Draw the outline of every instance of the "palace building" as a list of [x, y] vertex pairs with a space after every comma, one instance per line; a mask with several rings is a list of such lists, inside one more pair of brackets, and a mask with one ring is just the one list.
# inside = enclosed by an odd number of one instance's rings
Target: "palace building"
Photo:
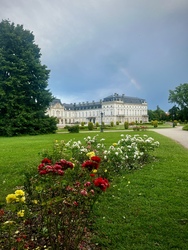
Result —
[[105, 124], [109, 124], [112, 122], [116, 123], [117, 121], [123, 123], [126, 121], [130, 123], [131, 122], [148, 122], [148, 109], [146, 101], [143, 99], [135, 97], [131, 97], [115, 93], [115, 94], [109, 96], [104, 98], [104, 99], [97, 102], [94, 101], [90, 102], [71, 103], [69, 104], [62, 103], [60, 99], [55, 99], [51, 104], [46, 113], [50, 116], [56, 117], [58, 120], [58, 126], [62, 126], [61, 127], [72, 124], [78, 124], [82, 122], [88, 123], [89, 122], [93, 122], [94, 124], [97, 122], [100, 124], [102, 120]]

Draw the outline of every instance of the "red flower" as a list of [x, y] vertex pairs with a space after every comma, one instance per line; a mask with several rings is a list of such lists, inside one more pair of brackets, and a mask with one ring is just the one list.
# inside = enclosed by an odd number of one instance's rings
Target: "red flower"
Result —
[[73, 169], [74, 166], [72, 162], [66, 161], [65, 159], [61, 159], [60, 161], [55, 164], [57, 164], [61, 166], [63, 166], [61, 167], [65, 170], [69, 168]]
[[38, 171], [42, 170], [43, 168], [44, 170], [45, 165], [46, 164], [42, 163], [38, 166]]
[[94, 161], [98, 163], [100, 163], [101, 160], [100, 157], [96, 156], [92, 156], [91, 159], [93, 161]]
[[45, 167], [46, 172], [53, 172], [54, 170], [54, 168], [52, 166], [48, 165], [46, 166]]
[[57, 172], [59, 175], [64, 175], [64, 171], [59, 169]]
[[100, 188], [102, 191], [106, 191], [106, 189], [110, 186], [108, 180], [104, 178], [100, 177], [94, 180], [93, 181], [93, 182], [95, 186]]
[[72, 162], [67, 161], [67, 166], [72, 169], [74, 168], [74, 166]]
[[95, 177], [95, 174], [93, 173], [90, 174], [91, 177]]
[[73, 191], [73, 188], [69, 186], [67, 186], [66, 189], [68, 191]]
[[84, 185], [84, 187], [89, 187], [91, 184], [91, 182], [86, 182]]
[[[64, 172], [62, 168], [63, 168], [61, 164], [62, 163], [56, 163], [55, 165], [51, 165], [51, 160], [47, 159], [49, 158], [44, 158], [42, 162], [38, 167], [38, 170], [40, 175], [44, 175], [49, 173], [61, 175], [64, 175]], [[62, 161], [68, 166], [70, 165], [68, 161], [68, 165], [65, 160]]]
[[51, 160], [47, 158], [44, 158], [42, 161], [42, 163], [47, 164], [51, 164]]
[[99, 165], [97, 162], [90, 160], [85, 161], [82, 165], [82, 167], [86, 168], [90, 171], [93, 169], [98, 169]]
[[39, 173], [40, 175], [44, 175], [48, 173], [47, 172], [46, 170], [40, 170]]
[[78, 202], [76, 200], [75, 202], [74, 200], [73, 205], [78, 206]]
[[62, 166], [56, 163], [53, 167], [54, 167], [55, 170], [62, 170]]

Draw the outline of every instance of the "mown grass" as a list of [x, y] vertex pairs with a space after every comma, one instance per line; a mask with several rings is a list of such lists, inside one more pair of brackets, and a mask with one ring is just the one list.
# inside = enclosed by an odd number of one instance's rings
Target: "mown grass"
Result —
[[[114, 175], [113, 181], [108, 191], [102, 195], [101, 200], [95, 205], [94, 214], [95, 222], [92, 228], [96, 234], [93, 240], [95, 243], [100, 245], [102, 249], [115, 249], [146, 250], [187, 249], [188, 243], [188, 164], [188, 150], [184, 148], [170, 139], [151, 131], [136, 132], [136, 134], [147, 134], [160, 142], [160, 146], [154, 153], [156, 160], [146, 165], [140, 170], [136, 170], [132, 172], [122, 172], [121, 175]], [[5, 196], [13, 190], [16, 185], [22, 185], [24, 171], [31, 167], [37, 166], [40, 159], [39, 152], [46, 148], [50, 148], [55, 140], [64, 140], [68, 141], [70, 139], [81, 140], [88, 135], [92, 136], [98, 133], [78, 133], [80, 134], [62, 134], [35, 136], [20, 137], [16, 138], [0, 138], [1, 147], [0, 156], [0, 180], [2, 184], [0, 201], [2, 205], [5, 200]], [[104, 132], [99, 134], [99, 138], [105, 138], [108, 145], [118, 140], [123, 132]], [[135, 132], [128, 132], [132, 134]]]
[[[124, 173], [120, 176], [114, 178], [114, 182], [111, 189], [105, 195], [95, 209], [96, 222], [95, 227], [99, 237], [95, 239], [103, 246], [103, 249], [120, 249], [143, 250], [158, 249], [162, 250], [171, 249], [187, 249], [188, 243], [188, 164], [188, 150], [169, 139], [163, 136], [150, 132], [149, 134], [161, 143], [160, 147], [156, 153], [157, 160], [147, 165], [141, 170], [137, 170], [130, 173]], [[130, 184], [128, 185], [129, 180]]]

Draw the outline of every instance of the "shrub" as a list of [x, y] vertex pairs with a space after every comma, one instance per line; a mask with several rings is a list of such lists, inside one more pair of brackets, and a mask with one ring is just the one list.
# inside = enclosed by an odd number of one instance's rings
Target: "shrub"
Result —
[[84, 127], [85, 123], [86, 122], [81, 122], [81, 126]]
[[129, 128], [129, 123], [128, 122], [124, 122], [124, 128], [127, 129]]
[[179, 121], [175, 120], [173, 122], [175, 127], [176, 125], [177, 127], [178, 122]]
[[116, 121], [116, 125], [119, 125], [119, 121]]
[[139, 131], [140, 129], [140, 127], [138, 126], [134, 126], [133, 129], [133, 131]]
[[147, 130], [147, 126], [140, 126], [141, 130], [143, 131]]
[[89, 130], [93, 130], [94, 126], [92, 122], [89, 122], [88, 124], [88, 128]]
[[68, 127], [68, 131], [71, 133], [79, 133], [79, 125], [76, 125]]
[[153, 124], [154, 128], [157, 128], [158, 126], [158, 121], [156, 120], [154, 121], [152, 121], [152, 126]]
[[131, 122], [128, 124], [133, 125], [135, 124], [135, 122]]
[[156, 148], [160, 146], [158, 141], [154, 141], [154, 139], [145, 135], [143, 137], [136, 135], [133, 136], [129, 135], [121, 135], [122, 138], [116, 143], [114, 143], [106, 150], [104, 150], [104, 159], [108, 162], [109, 166], [108, 167], [110, 172], [114, 171], [115, 172], [120, 172], [122, 168], [123, 170], [127, 169], [127, 170], [140, 168], [145, 163], [149, 160], [150, 155], [150, 151], [152, 151]]
[[97, 121], [95, 125], [97, 126], [95, 127], [99, 127], [99, 123]]
[[114, 127], [114, 122], [112, 120], [110, 123], [111, 128], [112, 127]]
[[185, 127], [184, 125], [182, 129], [188, 131], [188, 125], [185, 125]]

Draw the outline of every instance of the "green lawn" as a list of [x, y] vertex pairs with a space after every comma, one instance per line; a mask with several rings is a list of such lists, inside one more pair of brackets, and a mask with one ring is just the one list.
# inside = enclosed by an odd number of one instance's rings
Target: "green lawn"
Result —
[[[187, 249], [188, 243], [188, 164], [188, 150], [169, 139], [155, 133], [148, 132], [151, 136], [160, 141], [161, 144], [156, 153], [157, 161], [149, 164], [141, 170], [130, 173], [125, 173], [121, 176], [115, 178], [112, 186], [95, 209], [96, 222], [95, 227], [99, 237], [95, 239], [103, 246], [103, 249], [112, 249], [151, 250], [158, 249], [162, 250], [171, 249]], [[128, 180], [131, 183], [128, 185]]]
[[[120, 175], [114, 176], [113, 182], [107, 192], [103, 194], [99, 202], [95, 205], [94, 214], [95, 222], [93, 228], [95, 235], [93, 241], [104, 249], [113, 249], [148, 250], [187, 249], [188, 243], [188, 167], [188, 150], [184, 148], [170, 139], [151, 131], [145, 131], [136, 133], [147, 134], [160, 142], [160, 146], [154, 153], [156, 160], [146, 165], [140, 170], [136, 170], [132, 172], [124, 172]], [[22, 185], [24, 171], [30, 167], [37, 166], [41, 158], [38, 153], [47, 148], [51, 147], [55, 140], [64, 140], [68, 141], [71, 138], [77, 140], [82, 140], [92, 133], [67, 134], [61, 134], [8, 138], [0, 137], [0, 143], [1, 147], [0, 154], [0, 180], [2, 184], [1, 189], [0, 203], [4, 204], [6, 195], [12, 191], [16, 185]], [[99, 138], [105, 138], [108, 145], [119, 140], [121, 134], [126, 132], [109, 132], [99, 133]], [[92, 136], [98, 134], [93, 131]]]

